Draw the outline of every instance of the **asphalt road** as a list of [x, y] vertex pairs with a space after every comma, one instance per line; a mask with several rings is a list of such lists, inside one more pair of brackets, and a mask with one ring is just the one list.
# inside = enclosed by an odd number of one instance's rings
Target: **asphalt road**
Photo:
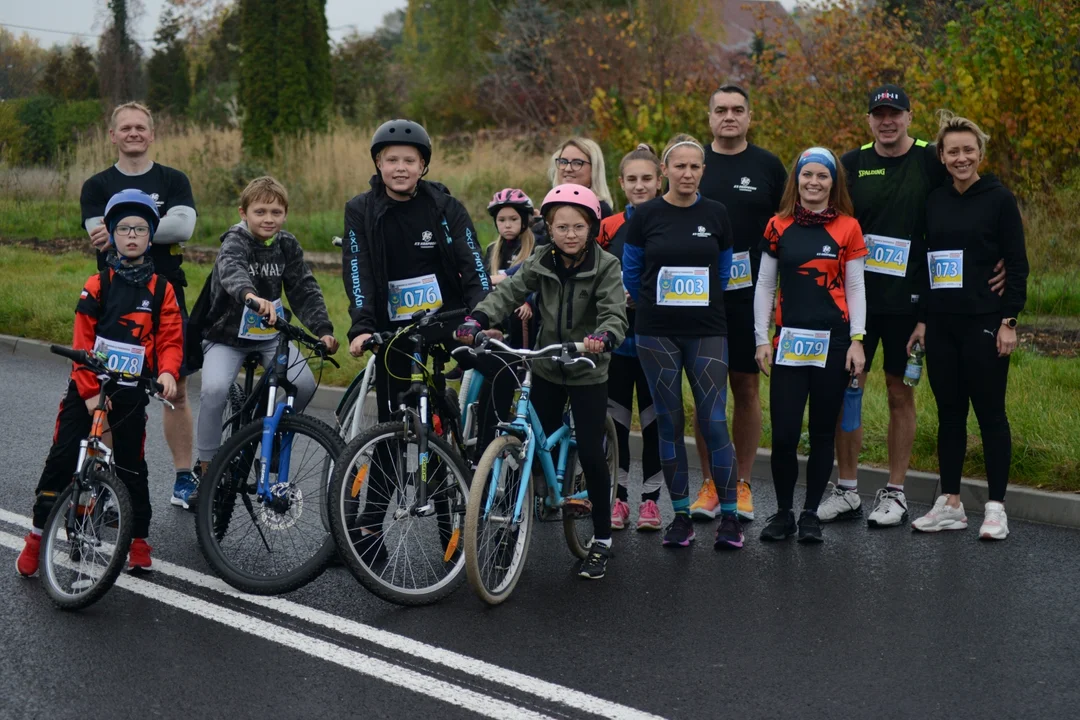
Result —
[[1080, 701], [1080, 627], [1073, 597], [1080, 585], [1080, 532], [1014, 521], [1008, 542], [988, 545], [977, 540], [978, 515], [967, 531], [923, 537], [904, 529], [870, 531], [860, 523], [827, 526], [824, 546], [765, 545], [755, 538], [773, 502], [768, 481], [754, 484], [759, 519], [748, 526], [748, 546], [737, 553], [716, 553], [711, 546], [712, 526], [698, 524], [698, 544], [686, 550], [664, 549], [657, 534], [619, 533], [607, 579], [592, 583], [577, 579], [558, 524], [537, 525], [526, 571], [509, 603], [488, 609], [465, 587], [437, 606], [419, 609], [398, 608], [369, 595], [343, 568], [333, 568], [313, 584], [284, 598], [241, 598], [214, 577], [195, 546], [193, 516], [168, 505], [172, 476], [156, 404], [152, 404], [147, 446], [155, 515], [151, 529], [156, 571], [149, 576], [127, 577], [100, 603], [78, 614], [61, 613], [48, 602], [38, 579], [19, 579], [13, 569], [66, 378], [66, 365], [7, 354], [0, 356], [2, 467], [0, 499], [0, 638], [0, 718], [292, 717], [436, 717], [907, 718], [921, 716], [960, 718], [1075, 718]]

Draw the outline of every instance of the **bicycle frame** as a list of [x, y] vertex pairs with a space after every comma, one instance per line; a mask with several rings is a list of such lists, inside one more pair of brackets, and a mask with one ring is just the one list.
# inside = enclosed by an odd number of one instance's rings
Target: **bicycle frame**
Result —
[[[282, 418], [287, 413], [292, 413], [297, 387], [287, 379], [289, 351], [289, 338], [283, 334], [279, 334], [278, 346], [275, 355], [273, 366], [263, 379], [267, 384], [267, 407], [263, 422], [262, 438], [260, 451], [262, 463], [256, 494], [263, 503], [273, 503], [279, 499], [284, 499], [276, 489], [287, 488], [291, 453], [292, 433], [285, 433], [281, 439], [278, 454], [278, 471], [276, 481], [272, 482], [270, 476], [273, 462], [274, 440]], [[279, 387], [284, 388], [287, 392], [285, 403], [277, 403], [277, 392]]]
[[[73, 482], [76, 486], [75, 502], [71, 503], [67, 511], [67, 528], [77, 528], [77, 516], [79, 512], [79, 502], [82, 493], [93, 491], [89, 481], [91, 464], [102, 464], [108, 467], [112, 467], [112, 450], [103, 443], [104, 428], [107, 419], [106, 400], [106, 386], [111, 377], [106, 374], [97, 375], [100, 382], [98, 402], [93, 414], [90, 435], [79, 442], [79, 452], [73, 475]], [[93, 506], [95, 511], [98, 503], [94, 502]]]

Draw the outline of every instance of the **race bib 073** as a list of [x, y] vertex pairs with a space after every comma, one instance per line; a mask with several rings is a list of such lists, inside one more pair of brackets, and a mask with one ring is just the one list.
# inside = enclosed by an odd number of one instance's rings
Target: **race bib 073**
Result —
[[656, 284], [656, 305], [661, 306], [709, 306], [709, 267], [675, 267], [663, 266], [658, 274]]
[[928, 252], [928, 267], [931, 289], [935, 290], [942, 289], [957, 289], [963, 287], [963, 264], [964, 258], [963, 250], [956, 250], [952, 251], [934, 251]]
[[732, 291], [751, 287], [753, 283], [750, 256], [749, 250], [733, 254], [729, 277], [729, 281], [725, 291]]
[[883, 236], [867, 234], [864, 238], [869, 252], [865, 266], [866, 271], [887, 275], [902, 277], [906, 276], [909, 260], [911, 241]]
[[784, 326], [781, 331], [775, 364], [790, 366], [810, 366], [824, 368], [826, 364], [830, 339], [830, 331], [808, 330]]

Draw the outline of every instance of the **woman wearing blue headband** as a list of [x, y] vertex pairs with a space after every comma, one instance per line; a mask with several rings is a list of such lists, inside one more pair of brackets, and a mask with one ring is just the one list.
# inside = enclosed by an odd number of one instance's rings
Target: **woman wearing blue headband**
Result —
[[[783, 540], [798, 532], [800, 542], [821, 542], [822, 536], [817, 510], [833, 468], [835, 428], [850, 374], [862, 372], [865, 361], [862, 345], [866, 312], [863, 263], [868, 252], [858, 223], [855, 219], [844, 173], [831, 150], [813, 146], [800, 155], [787, 182], [779, 210], [766, 227], [762, 258], [754, 302], [757, 363], [764, 374], [770, 375], [770, 413], [773, 437], [772, 470], [778, 508], [761, 534], [762, 540]], [[803, 512], [796, 524], [793, 497], [798, 474], [797, 446], [802, 432], [802, 420], [808, 399], [810, 452], [807, 468], [807, 492]], [[776, 332], [771, 345], [767, 333], [779, 281], [779, 301], [775, 303]]]

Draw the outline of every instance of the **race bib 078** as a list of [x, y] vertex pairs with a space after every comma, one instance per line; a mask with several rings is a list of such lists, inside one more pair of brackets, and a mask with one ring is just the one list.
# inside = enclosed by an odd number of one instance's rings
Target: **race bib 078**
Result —
[[97, 337], [93, 349], [95, 353], [102, 353], [106, 355], [106, 365], [109, 370], [132, 376], [140, 376], [143, 370], [145, 359], [145, 347], [137, 345]]
[[663, 266], [658, 274], [656, 285], [656, 305], [661, 306], [709, 306], [709, 267], [677, 267]]

